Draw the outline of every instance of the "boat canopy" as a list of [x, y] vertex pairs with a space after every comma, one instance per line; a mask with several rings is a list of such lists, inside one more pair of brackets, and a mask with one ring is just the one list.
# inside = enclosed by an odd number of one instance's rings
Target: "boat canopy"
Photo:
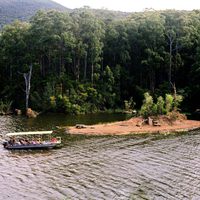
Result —
[[31, 132], [19, 132], [11, 133], [7, 133], [6, 136], [14, 136], [29, 135], [40, 135], [47, 134], [51, 134], [54, 132], [52, 131], [35, 131]]

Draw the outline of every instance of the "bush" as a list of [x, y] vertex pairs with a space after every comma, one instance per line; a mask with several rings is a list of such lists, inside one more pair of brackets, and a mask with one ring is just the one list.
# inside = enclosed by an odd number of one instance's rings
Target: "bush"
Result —
[[[178, 107], [182, 101], [183, 99], [181, 95], [177, 95], [175, 100], [174, 97], [172, 95], [168, 94], [165, 95], [165, 102], [164, 100], [161, 96], [157, 98], [157, 104], [153, 103], [153, 99], [151, 95], [148, 94], [150, 93], [145, 93], [144, 96], [143, 104], [140, 111], [140, 115], [146, 118], [152, 115], [156, 115], [169, 114], [171, 118], [177, 119], [177, 113]], [[129, 105], [128, 102], [126, 102], [127, 106]]]
[[161, 115], [166, 113], [164, 106], [165, 106], [165, 102], [163, 98], [164, 97], [159, 96], [157, 99], [157, 105], [156, 103], [157, 107], [157, 114], [160, 114]]
[[81, 108], [82, 107], [77, 104], [72, 104], [71, 107], [70, 113], [74, 114], [78, 115], [76, 114], [81, 114], [82, 113]]
[[183, 96], [181, 95], [176, 95], [176, 98], [174, 100], [174, 109], [175, 111], [179, 109], [178, 108], [183, 100]]
[[146, 92], [144, 95], [145, 100], [144, 98], [143, 103], [143, 104], [140, 111], [140, 115], [141, 115], [145, 118], [146, 118], [151, 115], [153, 114], [153, 107], [154, 105], [152, 96], [148, 94], [150, 93]]
[[6, 102], [0, 101], [0, 114], [4, 114], [2, 115], [7, 114], [9, 114], [11, 110], [12, 101], [4, 101]]
[[174, 100], [173, 96], [169, 94], [166, 94], [165, 97], [165, 105], [166, 113], [168, 113], [172, 111]]
[[56, 108], [56, 100], [55, 96], [51, 96], [50, 99], [50, 109], [55, 110]]
[[133, 111], [136, 103], [134, 102], [132, 96], [129, 101], [127, 100], [124, 101], [125, 112], [126, 111]]
[[156, 115], [154, 116], [158, 115], [158, 111], [157, 104], [153, 104], [151, 115]]
[[66, 113], [70, 113], [71, 111], [71, 104], [69, 99], [66, 95], [62, 96], [63, 95], [58, 95], [56, 98], [56, 111]]

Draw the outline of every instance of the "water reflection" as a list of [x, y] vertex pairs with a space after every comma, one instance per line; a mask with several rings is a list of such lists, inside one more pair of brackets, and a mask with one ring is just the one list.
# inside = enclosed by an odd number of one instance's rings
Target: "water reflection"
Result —
[[120, 120], [124, 120], [130, 117], [130, 116], [123, 114], [106, 114], [102, 113], [98, 114], [78, 115], [78, 116], [73, 115], [55, 114], [50, 114], [52, 113], [44, 115], [39, 115], [37, 118], [33, 119], [27, 119], [26, 117], [16, 116], [0, 116], [0, 118], [1, 132], [4, 133], [12, 131], [14, 132], [17, 131], [40, 130], [51, 130], [55, 128], [57, 126], [71, 126], [79, 123], [84, 124], [94, 124], [102, 122], [110, 122]]

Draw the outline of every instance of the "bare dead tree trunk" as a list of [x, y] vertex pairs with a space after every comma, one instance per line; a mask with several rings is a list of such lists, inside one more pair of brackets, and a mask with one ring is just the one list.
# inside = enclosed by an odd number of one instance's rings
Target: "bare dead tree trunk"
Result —
[[26, 98], [26, 111], [28, 109], [29, 105], [29, 98], [31, 85], [30, 85], [32, 73], [32, 65], [30, 65], [29, 68], [29, 72], [27, 73], [23, 73], [23, 75], [25, 80], [26, 90], [25, 88]]
[[[168, 39], [169, 43], [168, 41], [169, 47], [169, 67], [168, 76], [170, 87], [172, 87], [173, 91], [174, 89], [174, 84], [172, 83], [172, 60], [173, 56], [172, 54], [174, 50], [176, 52], [175, 56], [176, 54], [175, 66], [173, 74], [174, 74], [174, 78], [173, 79], [175, 79], [175, 75], [177, 66], [178, 65], [177, 61], [178, 49], [182, 48], [180, 47], [182, 46], [178, 44], [177, 35], [178, 34], [174, 35], [170, 33], [166, 35]], [[175, 45], [175, 48], [173, 48], [173, 45]]]

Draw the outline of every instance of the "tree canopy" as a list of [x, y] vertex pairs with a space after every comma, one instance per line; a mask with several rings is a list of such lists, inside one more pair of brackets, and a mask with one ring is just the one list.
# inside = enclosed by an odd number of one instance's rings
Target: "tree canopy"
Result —
[[[27, 22], [16, 21], [11, 24], [4, 26], [0, 33], [0, 71], [1, 101], [13, 101], [13, 108], [25, 106], [24, 81], [20, 73], [27, 73], [30, 63], [33, 67], [32, 72], [30, 99], [30, 106], [34, 109], [38, 110], [75, 113], [95, 112], [99, 110], [122, 108], [125, 100], [132, 99], [136, 104], [136, 108], [141, 106], [144, 92], [149, 92], [155, 98], [161, 96], [165, 98], [165, 94], [173, 91], [172, 85], [176, 85], [177, 93], [183, 96], [183, 110], [192, 111], [200, 107], [200, 39], [200, 11], [176, 11], [172, 10], [162, 11], [147, 11], [139, 13], [133, 13], [126, 17], [115, 20], [102, 12], [101, 16], [96, 15], [88, 8], [82, 8], [69, 13], [54, 11], [39, 11]], [[160, 97], [158, 104], [162, 104], [162, 98]]]

